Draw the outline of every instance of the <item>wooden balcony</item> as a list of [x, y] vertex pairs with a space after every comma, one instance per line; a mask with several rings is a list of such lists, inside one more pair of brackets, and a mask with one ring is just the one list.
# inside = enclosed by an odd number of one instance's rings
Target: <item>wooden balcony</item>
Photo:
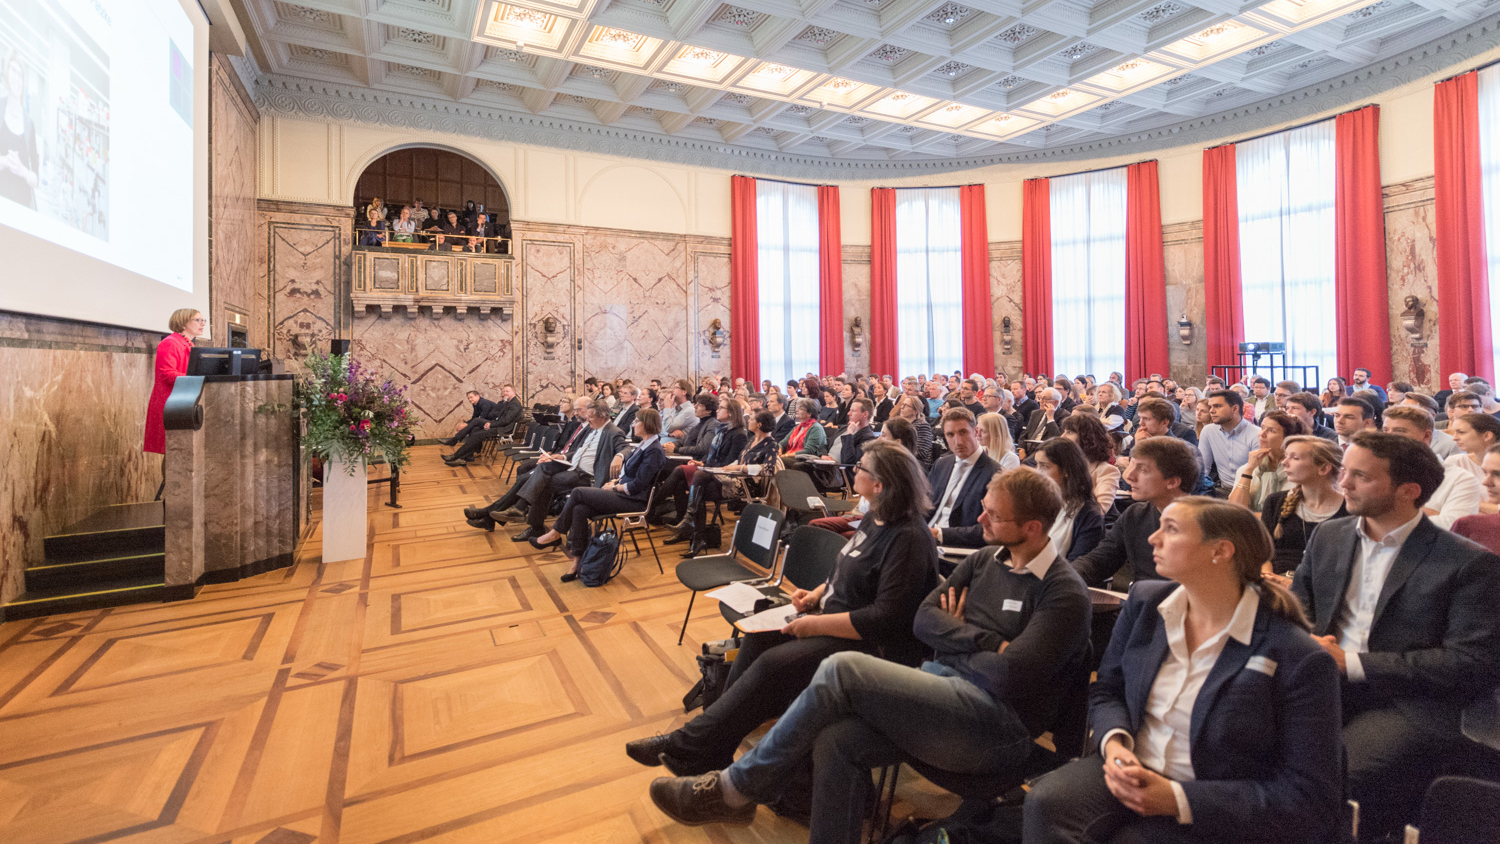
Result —
[[352, 299], [355, 317], [390, 318], [398, 312], [411, 320], [424, 315], [435, 320], [448, 316], [461, 320], [472, 314], [481, 319], [512, 319], [518, 297], [514, 282], [514, 258], [510, 255], [421, 250], [399, 247], [356, 247], [353, 252], [353, 286]]

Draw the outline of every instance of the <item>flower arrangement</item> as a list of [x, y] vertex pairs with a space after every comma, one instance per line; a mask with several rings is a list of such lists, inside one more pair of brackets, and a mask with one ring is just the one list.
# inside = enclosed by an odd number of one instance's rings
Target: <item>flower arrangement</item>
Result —
[[303, 441], [309, 454], [325, 458], [337, 455], [346, 460], [348, 472], [353, 473], [355, 460], [382, 456], [394, 467], [407, 465], [412, 422], [405, 386], [396, 386], [349, 356], [314, 353], [305, 361], [308, 374], [303, 380], [302, 412], [307, 425]]

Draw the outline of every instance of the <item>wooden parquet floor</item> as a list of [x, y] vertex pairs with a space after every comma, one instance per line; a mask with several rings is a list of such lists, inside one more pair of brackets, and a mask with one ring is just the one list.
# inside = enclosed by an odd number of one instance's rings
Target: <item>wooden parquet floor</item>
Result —
[[[313, 844], [702, 842], [806, 842], [806, 829], [763, 810], [751, 828], [677, 827], [651, 805], [645, 786], [665, 769], [645, 769], [623, 755], [624, 742], [682, 724], [681, 696], [695, 680], [698, 643], [727, 635], [715, 601], [698, 601], [682, 647], [675, 642], [688, 597], [672, 572], [679, 555], [666, 550], [662, 575], [649, 555], [632, 558], [619, 578], [598, 590], [558, 582], [566, 558], [511, 542], [505, 527], [488, 534], [465, 525], [459, 508], [497, 497], [501, 483], [488, 468], [447, 468], [434, 447], [419, 447], [403, 480], [400, 511], [379, 505], [384, 487], [371, 491], [371, 547], [365, 559], [322, 564], [316, 520], [289, 569], [202, 590], [194, 601], [118, 608], [0, 624], [0, 842], [11, 844], [130, 842], [157, 844]], [[947, 799], [906, 778], [901, 797], [920, 809], [942, 807]]]

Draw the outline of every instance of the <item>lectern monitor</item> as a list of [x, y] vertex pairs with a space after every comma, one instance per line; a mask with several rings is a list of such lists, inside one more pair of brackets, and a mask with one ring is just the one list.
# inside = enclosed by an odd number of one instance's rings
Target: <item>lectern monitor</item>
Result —
[[190, 352], [187, 374], [202, 376], [225, 375], [251, 375], [257, 372], [261, 356], [261, 349], [235, 348], [211, 348], [195, 347]]

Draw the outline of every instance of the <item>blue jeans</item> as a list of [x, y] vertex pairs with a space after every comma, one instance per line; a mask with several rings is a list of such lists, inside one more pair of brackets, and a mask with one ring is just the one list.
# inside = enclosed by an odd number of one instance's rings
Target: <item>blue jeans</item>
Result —
[[732, 784], [743, 796], [762, 804], [774, 802], [797, 769], [811, 757], [814, 768], [814, 792], [810, 840], [821, 844], [858, 843], [872, 785], [868, 771], [911, 758], [954, 773], [991, 774], [1022, 764], [1029, 755], [1033, 738], [1011, 708], [965, 680], [906, 667], [865, 653], [843, 652], [825, 658], [807, 689], [803, 691], [762, 741], [725, 771]]

